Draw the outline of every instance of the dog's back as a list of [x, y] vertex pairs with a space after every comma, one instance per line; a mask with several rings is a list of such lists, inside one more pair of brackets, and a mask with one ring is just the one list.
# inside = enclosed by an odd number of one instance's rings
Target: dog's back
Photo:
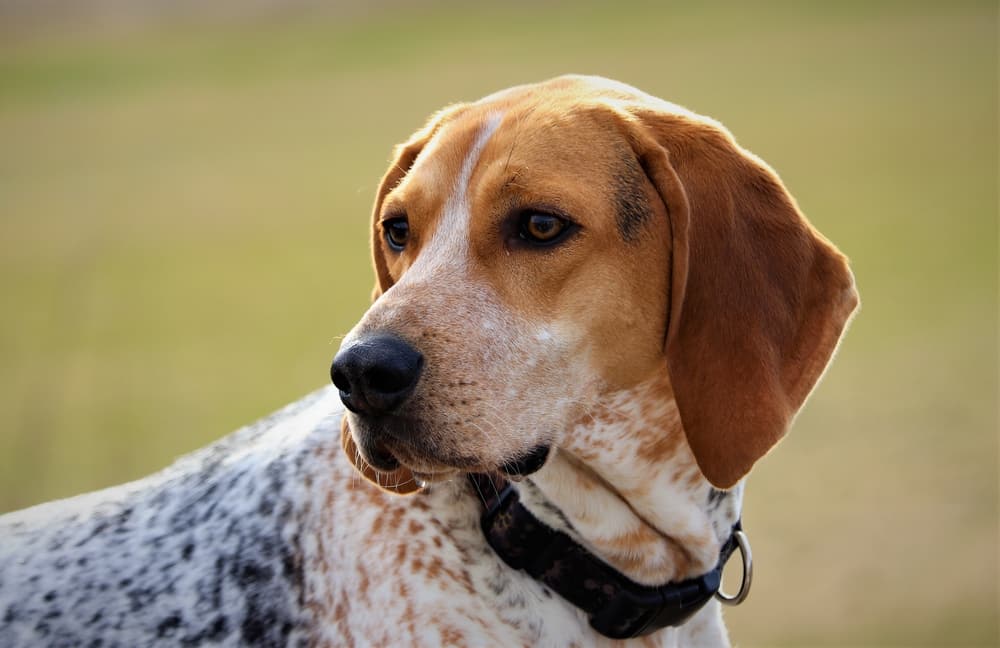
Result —
[[0, 645], [131, 645], [158, 640], [178, 644], [222, 643], [287, 644], [304, 626], [303, 579], [297, 520], [307, 499], [300, 496], [304, 477], [318, 467], [316, 450], [328, 439], [336, 453], [340, 415], [327, 390], [311, 395], [255, 425], [243, 429], [146, 479], [82, 496], [38, 506], [0, 518]]

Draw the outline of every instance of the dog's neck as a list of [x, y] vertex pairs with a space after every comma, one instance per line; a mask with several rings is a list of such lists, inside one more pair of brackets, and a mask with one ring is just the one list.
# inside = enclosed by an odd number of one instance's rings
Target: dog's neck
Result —
[[695, 577], [710, 571], [718, 563], [720, 547], [730, 535], [742, 507], [742, 482], [728, 491], [717, 491], [702, 475], [689, 448], [666, 378], [654, 379], [635, 388], [611, 395], [601, 410], [588, 416], [564, 439], [542, 469], [516, 485], [523, 503], [543, 522], [570, 535], [596, 555], [639, 584], [656, 585]]

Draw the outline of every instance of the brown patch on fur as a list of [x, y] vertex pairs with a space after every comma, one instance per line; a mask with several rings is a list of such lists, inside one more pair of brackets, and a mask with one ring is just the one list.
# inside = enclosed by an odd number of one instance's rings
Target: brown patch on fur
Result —
[[621, 553], [632, 553], [637, 555], [641, 555], [643, 546], [649, 544], [656, 544], [663, 541], [663, 536], [648, 526], [644, 525], [631, 530], [628, 532], [602, 541], [602, 545]]
[[468, 643], [464, 631], [452, 626], [443, 626], [441, 629], [441, 640], [444, 645], [464, 646]]
[[406, 563], [408, 548], [407, 544], [403, 543], [399, 543], [396, 548], [394, 564], [398, 565], [402, 565]]
[[366, 599], [370, 582], [367, 571], [364, 566], [364, 563], [357, 563], [358, 579], [358, 585], [357, 589], [358, 593], [361, 597]]
[[650, 435], [651, 441], [642, 445], [639, 455], [643, 460], [654, 464], [659, 462], [668, 457], [674, 456], [679, 446], [682, 442], [682, 436], [663, 429], [660, 434], [654, 434]]
[[347, 619], [349, 615], [349, 609], [346, 597], [341, 597], [334, 607], [334, 611], [333, 618], [334, 622], [341, 622]]
[[439, 578], [440, 574], [444, 568], [444, 564], [440, 557], [435, 556], [431, 560], [427, 568], [427, 578], [431, 580], [436, 580]]
[[692, 547], [700, 548], [703, 543], [694, 538], [674, 538], [665, 536], [648, 526], [642, 526], [625, 533], [600, 542], [601, 549], [606, 553], [606, 558], [618, 569], [626, 573], [641, 573], [649, 568], [648, 555], [654, 553], [654, 547], [666, 546], [670, 554], [670, 563], [675, 577], [687, 577], [692, 571]]
[[384, 523], [384, 517], [380, 515], [375, 518], [372, 524], [371, 531], [371, 535], [376, 538], [381, 533]]

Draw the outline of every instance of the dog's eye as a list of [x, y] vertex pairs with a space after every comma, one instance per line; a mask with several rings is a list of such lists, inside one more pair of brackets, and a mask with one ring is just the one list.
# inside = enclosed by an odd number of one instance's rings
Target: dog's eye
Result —
[[386, 240], [390, 247], [397, 251], [403, 250], [407, 242], [409, 234], [409, 228], [407, 219], [404, 216], [391, 219], [382, 222]]
[[544, 213], [532, 212], [523, 215], [519, 222], [519, 235], [521, 239], [536, 245], [549, 245], [558, 242], [569, 230], [570, 222], [560, 217]]

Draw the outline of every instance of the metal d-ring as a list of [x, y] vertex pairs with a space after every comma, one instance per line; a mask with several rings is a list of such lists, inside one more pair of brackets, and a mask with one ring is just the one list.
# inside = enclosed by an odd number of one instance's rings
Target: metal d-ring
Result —
[[738, 592], [731, 597], [720, 590], [714, 595], [719, 599], [722, 604], [730, 606], [736, 606], [743, 602], [747, 597], [749, 593], [752, 581], [753, 571], [752, 554], [748, 538], [742, 530], [736, 530], [733, 535], [741, 555], [741, 561], [743, 565], [743, 569], [742, 580]]

